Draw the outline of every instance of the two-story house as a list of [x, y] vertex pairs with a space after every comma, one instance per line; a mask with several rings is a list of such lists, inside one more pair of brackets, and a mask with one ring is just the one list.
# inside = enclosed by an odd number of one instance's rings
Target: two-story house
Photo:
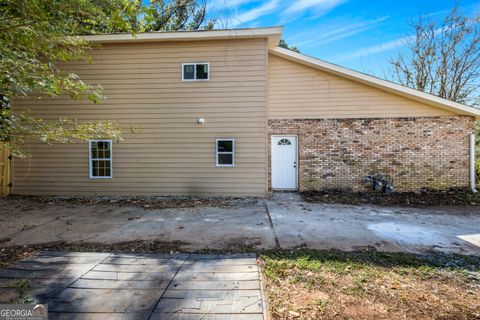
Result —
[[[184, 32], [155, 32], [133, 36], [126, 34], [95, 35], [84, 37], [99, 45], [90, 53], [94, 63], [82, 61], [66, 63], [61, 68], [77, 73], [86, 82], [102, 85], [106, 99], [97, 105], [64, 97], [38, 99], [31, 97], [14, 99], [13, 109], [17, 111], [29, 109], [34, 115], [47, 119], [69, 117], [84, 120], [106, 119], [116, 121], [124, 128], [123, 141], [99, 140], [84, 143], [49, 145], [38, 143], [28, 144], [25, 149], [31, 156], [13, 163], [13, 193], [35, 195], [155, 195], [178, 194], [231, 195], [264, 195], [270, 190], [310, 190], [341, 189], [357, 191], [366, 190], [364, 178], [379, 173], [391, 175], [396, 192], [428, 188], [470, 187], [470, 135], [475, 132], [475, 119], [480, 116], [479, 110], [430, 95], [278, 47], [282, 32], [282, 27], [267, 28]], [[129, 132], [131, 127], [140, 128], [139, 132]]]

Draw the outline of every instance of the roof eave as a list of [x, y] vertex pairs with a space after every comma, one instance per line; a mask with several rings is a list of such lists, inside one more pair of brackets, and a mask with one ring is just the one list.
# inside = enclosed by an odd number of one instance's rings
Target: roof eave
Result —
[[268, 47], [273, 48], [277, 47], [283, 31], [283, 27], [279, 26], [277, 27], [242, 29], [210, 30], [194, 31], [160, 32], [155, 32], [132, 34], [127, 33], [117, 34], [89, 35], [81, 36], [84, 39], [96, 43], [113, 43], [136, 42], [181, 41], [195, 41], [216, 40], [235, 39], [258, 38], [268, 38]]
[[461, 115], [472, 116], [480, 120], [480, 109], [458, 103], [416, 90], [391, 82], [371, 76], [349, 69], [318, 59], [278, 47], [270, 50], [272, 54], [280, 56], [286, 59], [310, 66], [323, 71], [364, 84], [388, 92], [413, 100], [449, 111]]

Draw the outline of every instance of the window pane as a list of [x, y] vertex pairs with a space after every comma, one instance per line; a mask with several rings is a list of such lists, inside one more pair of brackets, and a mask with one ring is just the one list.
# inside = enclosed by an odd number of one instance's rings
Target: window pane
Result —
[[99, 161], [99, 176], [105, 176], [105, 161]]
[[195, 69], [193, 64], [189, 65], [184, 65], [183, 76], [184, 79], [189, 80], [193, 80], [194, 78]]
[[111, 144], [107, 141], [100, 141], [102, 142], [98, 142], [98, 145], [99, 149], [105, 150], [109, 150], [109, 144]]
[[233, 154], [218, 154], [218, 164], [221, 165], [233, 165]]
[[107, 172], [106, 171], [106, 165], [107, 161], [102, 161], [101, 174], [103, 176], [108, 176]]
[[97, 158], [104, 158], [105, 144], [104, 142], [98, 142], [98, 145]]
[[91, 145], [91, 155], [92, 159], [110, 158], [110, 142], [106, 141], [104, 142], [92, 142]]
[[110, 161], [106, 161], [105, 164], [105, 176], [109, 177], [110, 175], [111, 177], [111, 165]]
[[97, 144], [96, 142], [92, 142], [90, 143], [91, 153], [91, 157], [93, 158], [97, 158], [97, 153], [98, 147], [97, 149]]
[[218, 142], [217, 149], [218, 147], [218, 152], [233, 152], [233, 141], [229, 140], [219, 140]]
[[99, 176], [98, 161], [92, 161], [92, 176], [97, 177], [95, 176]]
[[196, 79], [208, 79], [208, 64], [199, 64], [197, 65], [196, 66]]
[[92, 160], [92, 176], [95, 177], [110, 177], [111, 175], [111, 162], [109, 161], [96, 160]]
[[110, 158], [110, 149], [109, 144], [111, 143], [107, 142], [103, 142], [103, 145], [101, 155], [102, 158]]

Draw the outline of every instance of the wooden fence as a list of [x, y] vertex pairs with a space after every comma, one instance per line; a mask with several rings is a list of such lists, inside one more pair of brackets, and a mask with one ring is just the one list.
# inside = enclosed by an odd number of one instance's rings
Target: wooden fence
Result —
[[0, 142], [0, 197], [6, 197], [10, 192], [10, 186], [11, 188], [10, 179], [10, 174], [11, 164], [10, 166], [11, 161], [10, 152], [6, 145], [6, 144]]

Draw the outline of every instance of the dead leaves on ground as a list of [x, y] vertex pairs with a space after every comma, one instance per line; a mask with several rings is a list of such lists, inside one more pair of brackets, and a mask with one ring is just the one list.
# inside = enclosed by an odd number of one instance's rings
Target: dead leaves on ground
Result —
[[[457, 272], [445, 271], [435, 271], [430, 278], [420, 274], [414, 270], [399, 272], [378, 267], [370, 267], [363, 269], [357, 269], [344, 272], [336, 272], [320, 270], [315, 272], [302, 270], [295, 268], [285, 271], [282, 277], [273, 281], [267, 279], [267, 292], [270, 304], [270, 311], [272, 319], [429, 319], [456, 319], [460, 320], [480, 319], [480, 283], [470, 281]], [[324, 279], [319, 281], [314, 279]]]

